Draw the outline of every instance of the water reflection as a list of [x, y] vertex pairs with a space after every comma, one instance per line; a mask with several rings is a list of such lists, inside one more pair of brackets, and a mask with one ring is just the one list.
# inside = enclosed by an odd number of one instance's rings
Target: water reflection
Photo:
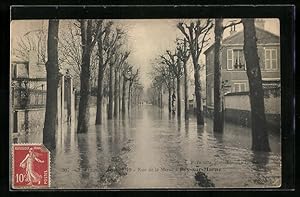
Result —
[[200, 139], [202, 139], [202, 137], [204, 130], [204, 126], [198, 125], [196, 125], [197, 137]]
[[[224, 133], [214, 133], [212, 129], [212, 120], [206, 118], [204, 127], [196, 124], [196, 118], [192, 116], [187, 120], [181, 119], [165, 110], [160, 109], [153, 106], [140, 106], [133, 109], [130, 113], [114, 120], [103, 119], [103, 124], [95, 126], [92, 120], [87, 133], [77, 135], [75, 125], [67, 126], [57, 133], [57, 150], [51, 154], [52, 186], [59, 188], [101, 188], [101, 178], [111, 163], [112, 157], [122, 155], [125, 163], [132, 169], [143, 168], [147, 170], [157, 168], [157, 172], [144, 171], [146, 172], [131, 171], [118, 182], [111, 187], [123, 188], [150, 187], [195, 187], [195, 171], [184, 169], [205, 169], [205, 173], [214, 183], [218, 187], [244, 187], [275, 186], [280, 183], [281, 167], [280, 140], [279, 136], [270, 136], [271, 153], [257, 153], [251, 151], [251, 134], [250, 129], [226, 123]], [[41, 137], [37, 139], [27, 139], [31, 142], [41, 142]], [[130, 147], [126, 153], [122, 152], [122, 147]], [[93, 121], [95, 116], [90, 116]], [[24, 141], [24, 137], [18, 142]]]
[[213, 134], [217, 142], [218, 143], [222, 145], [223, 143], [223, 137], [224, 133], [222, 132], [214, 132]]
[[252, 161], [251, 161], [254, 165], [255, 168], [253, 169], [256, 171], [265, 171], [267, 170], [266, 167], [269, 161], [269, 159], [270, 153], [266, 152], [256, 152], [254, 151], [252, 155]]
[[274, 177], [271, 177], [271, 179], [266, 176], [268, 171], [269, 155], [269, 153], [259, 152], [253, 152], [252, 156], [253, 156], [252, 160], [253, 166], [253, 171], [257, 173], [255, 173], [255, 177], [253, 180], [254, 183], [260, 185], [270, 184], [270, 182], [274, 184], [275, 181], [279, 182], [279, 180], [278, 179], [274, 181]]
[[177, 125], [179, 133], [180, 133], [181, 129], [181, 119], [179, 117], [177, 120]]
[[88, 147], [87, 138], [86, 134], [78, 134], [78, 138], [77, 136], [78, 142], [79, 157], [80, 175], [80, 179], [82, 182], [80, 183], [84, 186], [88, 185], [85, 182], [89, 180], [90, 172], [89, 173], [90, 169], [88, 153]]
[[185, 130], [184, 128], [185, 132], [185, 136], [186, 138], [189, 134], [189, 120], [185, 120]]

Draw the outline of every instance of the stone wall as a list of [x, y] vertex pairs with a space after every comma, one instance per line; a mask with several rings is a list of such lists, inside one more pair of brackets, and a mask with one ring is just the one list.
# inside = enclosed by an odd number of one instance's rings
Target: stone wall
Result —
[[[14, 112], [14, 117], [18, 117], [14, 119], [13, 128], [13, 132], [17, 131], [18, 133], [21, 137], [19, 143], [23, 143], [27, 142], [22, 138], [27, 137], [31, 143], [37, 143], [41, 142], [44, 123], [45, 113], [45, 108], [42, 108], [38, 109], [32, 109], [28, 110], [25, 114], [25, 110], [18, 110]], [[25, 127], [26, 129], [25, 123], [26, 113], [28, 113], [28, 134], [24, 135], [25, 133]]]
[[[237, 95], [225, 96], [225, 117], [226, 121], [234, 122], [235, 123], [246, 126], [251, 126], [251, 120], [250, 103], [249, 96], [244, 94], [239, 94], [241, 95]], [[281, 126], [281, 98], [279, 97], [275, 97], [272, 95], [268, 96], [270, 97], [264, 99], [265, 105], [265, 110], [268, 127], [270, 130], [275, 131], [280, 131]]]
[[[248, 93], [246, 94], [242, 93], [240, 94], [236, 93], [238, 94], [226, 95], [225, 98], [225, 108], [228, 109], [245, 110], [250, 111], [250, 102]], [[265, 112], [268, 114], [280, 114], [281, 112], [281, 98], [279, 97], [274, 97], [274, 95], [270, 95], [269, 97], [264, 99], [265, 107]]]

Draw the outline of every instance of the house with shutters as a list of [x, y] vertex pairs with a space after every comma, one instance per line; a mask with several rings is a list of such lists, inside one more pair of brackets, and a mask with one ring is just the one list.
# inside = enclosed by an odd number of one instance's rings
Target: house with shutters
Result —
[[[243, 48], [244, 42], [244, 34], [243, 30], [239, 31], [233, 26], [230, 31], [230, 35], [222, 41], [221, 54], [221, 70], [223, 89], [225, 97], [225, 101], [224, 104], [227, 111], [231, 109], [234, 110], [233, 113], [243, 116], [235, 110], [245, 111], [249, 114], [250, 109], [249, 98], [246, 105], [244, 99], [237, 99], [237, 97], [243, 96], [249, 97], [249, 84], [246, 69], [246, 65]], [[264, 89], [266, 111], [269, 112], [267, 106], [272, 106], [276, 104], [269, 103], [268, 98], [278, 98], [276, 102], [279, 106], [279, 109], [271, 111], [271, 114], [280, 114], [280, 45], [280, 37], [270, 32], [265, 29], [264, 19], [256, 19], [255, 23], [256, 27], [257, 47]], [[206, 59], [206, 97], [207, 95], [206, 107], [208, 112], [212, 112], [214, 104], [214, 43], [204, 52]], [[246, 109], [245, 106], [249, 106]]]

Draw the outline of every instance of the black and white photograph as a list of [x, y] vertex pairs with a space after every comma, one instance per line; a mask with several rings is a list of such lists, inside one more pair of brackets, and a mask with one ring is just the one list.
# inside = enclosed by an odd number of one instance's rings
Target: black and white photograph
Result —
[[201, 18], [123, 19], [34, 19], [12, 20], [10, 24], [11, 43], [10, 58], [10, 144], [42, 144], [50, 151], [50, 177], [51, 183], [48, 189], [160, 189], [247, 188], [279, 188], [282, 184], [281, 65], [280, 20], [276, 18]]

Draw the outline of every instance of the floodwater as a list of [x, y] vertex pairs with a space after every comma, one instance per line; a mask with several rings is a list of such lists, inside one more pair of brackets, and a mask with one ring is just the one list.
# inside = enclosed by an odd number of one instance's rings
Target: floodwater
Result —
[[[213, 134], [212, 129], [212, 119], [205, 119], [205, 125], [201, 127], [197, 126], [195, 117], [190, 117], [189, 121], [178, 121], [176, 116], [169, 116], [168, 112], [151, 105], [145, 105], [134, 108], [125, 118], [118, 118], [114, 120], [105, 120], [101, 126], [94, 126], [95, 114], [95, 108], [91, 109], [90, 127], [87, 133], [81, 134], [76, 134], [74, 126], [66, 126], [64, 131], [57, 134], [57, 150], [51, 154], [51, 187], [55, 188], [74, 189], [129, 188], [199, 188], [198, 183], [195, 178], [195, 173], [199, 171], [204, 172], [217, 188], [264, 187], [279, 187], [281, 183], [281, 151], [280, 134], [270, 133], [269, 139], [272, 152], [268, 153], [256, 153], [251, 150], [251, 129], [227, 123], [223, 134]], [[102, 179], [112, 162], [112, 157], [120, 156], [128, 168], [126, 175], [118, 177], [117, 181], [104, 185]]]

